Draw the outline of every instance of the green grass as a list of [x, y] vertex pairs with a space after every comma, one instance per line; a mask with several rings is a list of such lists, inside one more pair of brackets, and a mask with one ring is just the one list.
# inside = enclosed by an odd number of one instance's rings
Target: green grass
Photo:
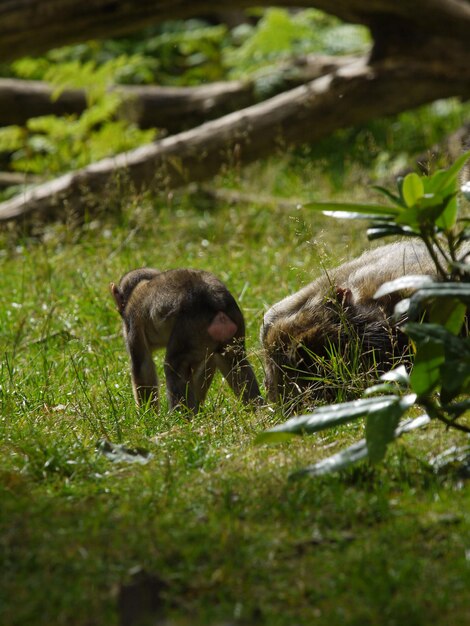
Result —
[[[1, 387], [0, 396], [0, 577], [0, 623], [7, 625], [119, 625], [119, 591], [139, 570], [148, 574], [161, 597], [160, 616], [172, 624], [386, 625], [463, 624], [470, 620], [469, 514], [470, 500], [465, 482], [454, 473], [434, 474], [427, 463], [431, 456], [466, 438], [434, 426], [399, 441], [379, 468], [362, 465], [340, 475], [295, 481], [288, 480], [289, 473], [344, 447], [363, 435], [360, 423], [271, 448], [252, 444], [257, 433], [283, 419], [279, 410], [267, 407], [254, 412], [244, 409], [218, 377], [200, 414], [191, 421], [167, 411], [165, 400], [158, 415], [133, 407], [128, 362], [108, 285], [129, 269], [143, 265], [163, 268], [188, 266], [215, 271], [237, 296], [246, 316], [249, 353], [261, 381], [262, 373], [258, 334], [264, 308], [316, 277], [321, 267], [351, 257], [368, 244], [359, 223], [336, 222], [302, 210], [259, 205], [204, 205], [195, 197], [179, 193], [169, 198], [125, 198], [117, 215], [98, 218], [79, 229], [57, 224], [46, 228], [45, 236], [35, 239], [5, 232], [1, 235], [0, 314]], [[313, 185], [315, 171], [307, 165], [289, 171], [287, 159], [267, 166], [257, 165], [223, 183], [246, 191], [308, 200], [324, 198], [329, 189]], [[148, 450], [153, 455], [147, 464], [111, 463], [95, 446], [102, 439]], [[353, 197], [364, 200], [366, 190], [356, 187]]]

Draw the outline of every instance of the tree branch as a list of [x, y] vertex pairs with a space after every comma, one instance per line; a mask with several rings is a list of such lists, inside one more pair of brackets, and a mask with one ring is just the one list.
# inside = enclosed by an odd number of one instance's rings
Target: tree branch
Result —
[[114, 185], [117, 176], [125, 175], [136, 189], [154, 187], [166, 189], [210, 178], [227, 165], [248, 163], [279, 150], [284, 151], [291, 146], [321, 139], [337, 129], [365, 122], [373, 118], [396, 113], [434, 100], [459, 94], [470, 96], [470, 82], [467, 75], [450, 76], [446, 66], [439, 72], [428, 73], [427, 67], [409, 62], [405, 65], [389, 62], [372, 66], [364, 59], [304, 85], [242, 110], [130, 152], [106, 159], [37, 187], [0, 205], [0, 221], [16, 218], [34, 211], [47, 215], [70, 204], [75, 210], [82, 210], [90, 196], [99, 200], [106, 186]]
[[[192, 87], [131, 86], [117, 86], [113, 88], [122, 95], [123, 101], [120, 114], [134, 122], [142, 128], [156, 127], [165, 129], [172, 134], [253, 104], [258, 100], [255, 81], [227, 81]], [[86, 107], [86, 92], [78, 89], [65, 89], [54, 99], [54, 88], [45, 82], [0, 78], [0, 126], [13, 124], [24, 125], [29, 118], [45, 115], [55, 115], [80, 114]], [[357, 60], [357, 57], [333, 57], [317, 55], [308, 55], [291, 63], [280, 66], [278, 71], [285, 90], [314, 79]]]

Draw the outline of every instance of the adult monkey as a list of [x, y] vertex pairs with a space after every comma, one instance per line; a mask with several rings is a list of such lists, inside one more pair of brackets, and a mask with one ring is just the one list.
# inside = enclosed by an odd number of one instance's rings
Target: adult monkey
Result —
[[216, 369], [220, 370], [234, 392], [246, 403], [261, 403], [262, 399], [254, 372], [247, 358], [245, 346], [245, 327], [243, 315], [234, 298], [225, 285], [209, 272], [187, 269], [175, 269], [161, 272], [150, 268], [141, 268], [129, 272], [122, 277], [118, 285], [111, 283], [110, 289], [123, 321], [123, 333], [131, 364], [132, 385], [135, 399], [138, 405], [149, 403], [158, 408], [158, 380], [152, 354], [155, 349], [167, 348], [164, 363], [169, 408], [185, 407], [196, 413], [205, 398]]
[[405, 240], [367, 251], [359, 257], [325, 273], [304, 288], [273, 305], [264, 316], [261, 334], [265, 357], [265, 382], [269, 401], [285, 401], [332, 399], [331, 390], [325, 382], [326, 366], [331, 355], [337, 353], [347, 357], [353, 343], [360, 350], [362, 361], [367, 365], [376, 364], [380, 370], [389, 366], [395, 356], [403, 354], [408, 350], [408, 341], [392, 319], [395, 304], [411, 293], [402, 291], [377, 299], [372, 298], [376, 291], [385, 282], [407, 275], [423, 274], [437, 277], [436, 269], [424, 244], [415, 240]]

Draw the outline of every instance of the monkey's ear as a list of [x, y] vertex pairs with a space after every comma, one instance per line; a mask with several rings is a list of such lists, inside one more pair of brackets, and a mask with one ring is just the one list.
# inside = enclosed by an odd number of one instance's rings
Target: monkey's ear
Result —
[[124, 307], [124, 302], [122, 294], [119, 288], [115, 283], [111, 282], [109, 286], [110, 286], [110, 290], [113, 297], [117, 306], [118, 311], [122, 314]]
[[353, 296], [351, 291], [349, 288], [337, 287], [335, 289], [335, 293], [338, 303], [345, 307], [351, 306], [353, 303]]

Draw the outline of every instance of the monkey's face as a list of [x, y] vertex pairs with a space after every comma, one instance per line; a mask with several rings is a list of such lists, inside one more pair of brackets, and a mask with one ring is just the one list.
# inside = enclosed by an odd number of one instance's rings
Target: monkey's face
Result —
[[[357, 396], [370, 380], [375, 379], [378, 373], [388, 369], [387, 365], [393, 362], [394, 353], [403, 353], [403, 335], [391, 326], [380, 306], [375, 303], [367, 306], [356, 306], [350, 300], [346, 306], [342, 303], [327, 301], [320, 309], [312, 312], [302, 312], [295, 317], [295, 324], [285, 320], [268, 331], [265, 340], [266, 354], [266, 388], [270, 401], [296, 399], [297, 404], [314, 404], [319, 401], [338, 401]], [[399, 337], [401, 341], [400, 350], [396, 349]]]

